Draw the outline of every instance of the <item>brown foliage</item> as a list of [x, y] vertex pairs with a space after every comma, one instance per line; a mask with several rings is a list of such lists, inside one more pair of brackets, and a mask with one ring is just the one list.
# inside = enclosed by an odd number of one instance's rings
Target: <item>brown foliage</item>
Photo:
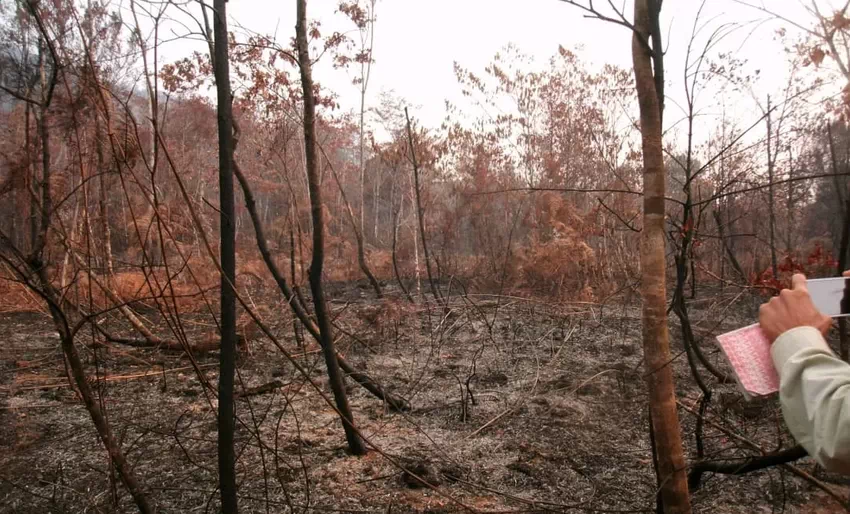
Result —
[[17, 312], [46, 312], [46, 305], [30, 290], [23, 284], [7, 273], [0, 271], [0, 313]]

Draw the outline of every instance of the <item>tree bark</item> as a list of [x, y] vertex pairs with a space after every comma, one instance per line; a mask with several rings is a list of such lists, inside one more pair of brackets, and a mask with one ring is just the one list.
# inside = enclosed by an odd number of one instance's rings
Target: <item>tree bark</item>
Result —
[[328, 371], [329, 381], [342, 422], [350, 452], [356, 455], [366, 454], [366, 448], [355, 427], [353, 418], [334, 346], [332, 326], [323, 291], [322, 276], [324, 261], [324, 207], [322, 202], [321, 187], [317, 166], [317, 145], [315, 135], [315, 104], [306, 20], [306, 0], [297, 0], [296, 42], [303, 94], [304, 117], [303, 121], [307, 175], [313, 225], [313, 252], [309, 274], [309, 278], [320, 337], [320, 342]]
[[[360, 92], [359, 131], [359, 167], [360, 219], [359, 229], [361, 234], [365, 234], [365, 156], [364, 147], [365, 125], [365, 110], [366, 94], [371, 73], [372, 57], [372, 51], [374, 43], [374, 14], [375, 2], [372, 0], [368, 16], [368, 20], [366, 26], [360, 29], [361, 33], [361, 45], [360, 52], [368, 56], [366, 60], [361, 61]], [[364, 47], [363, 30], [369, 30], [370, 38], [368, 53]], [[358, 240], [358, 244], [362, 245], [362, 240]]]
[[437, 302], [441, 302], [442, 298], [433, 276], [431, 268], [429, 252], [425, 233], [424, 216], [424, 211], [422, 207], [420, 189], [419, 172], [412, 132], [411, 124], [407, 108], [405, 108], [406, 123], [406, 127], [409, 143], [414, 174], [414, 188], [418, 225], [423, 251], [425, 261], [426, 271], [428, 277], [431, 290]]
[[665, 214], [665, 175], [663, 157], [661, 104], [652, 65], [653, 57], [660, 61], [662, 49], [659, 45], [651, 51], [648, 44], [651, 35], [654, 43], [659, 39], [653, 36], [652, 26], [657, 28], [660, 2], [651, 0], [636, 0], [632, 49], [635, 77], [640, 110], [640, 121], [644, 167], [644, 217], [641, 238], [641, 265], [643, 308], [643, 338], [653, 436], [658, 455], [658, 475], [661, 498], [667, 514], [691, 513], [691, 509], [687, 486], [686, 468], [676, 403], [670, 352], [666, 307], [664, 218]]
[[413, 298], [404, 283], [401, 276], [399, 269], [397, 255], [397, 243], [400, 220], [403, 208], [403, 196], [402, 194], [399, 208], [395, 215], [392, 230], [392, 261], [394, 274], [401, 289], [410, 303], [414, 303]]
[[[850, 247], [850, 197], [848, 197], [841, 210], [842, 218], [842, 227], [840, 243], [837, 257], [838, 267], [837, 273], [839, 277], [847, 269], [848, 253], [848, 247]], [[844, 316], [838, 319], [839, 339], [839, 350], [840, 358], [846, 362], [850, 359], [850, 341], [848, 341], [847, 324], [847, 320]], [[838, 174], [838, 164], [834, 146], [833, 135], [829, 124], [827, 128], [832, 170], [834, 174]], [[840, 200], [844, 199], [844, 191], [842, 191], [836, 175], [835, 182], [836, 194]]]
[[[114, 275], [114, 265], [112, 253], [111, 231], [110, 224], [110, 213], [109, 209], [107, 188], [108, 182], [105, 167], [106, 160], [104, 154], [101, 136], [101, 129], [98, 116], [96, 117], [95, 132], [97, 157], [98, 167], [97, 171], [101, 174], [99, 179], [100, 185], [100, 197], [99, 201], [103, 247], [103, 255], [108, 285]], [[117, 171], [117, 165], [115, 171]]]
[[376, 294], [377, 298], [383, 298], [383, 293], [379, 283], [371, 271], [366, 260], [364, 237], [362, 231], [358, 226], [354, 216], [353, 210], [334, 167], [326, 157], [329, 166], [335, 182], [337, 185], [350, 223], [354, 232], [357, 246], [358, 258], [358, 263], [361, 270], [367, 278]]
[[[796, 212], [795, 186], [793, 182], [789, 182], [786, 200], [786, 217], [785, 240], [785, 249], [787, 255], [792, 255], [793, 251], [793, 230], [795, 226]], [[793, 180], [796, 174], [794, 168], [793, 152], [790, 145], [788, 146], [789, 166], [789, 174], [788, 178]]]
[[235, 421], [234, 386], [236, 351], [236, 303], [235, 286], [236, 278], [233, 173], [233, 123], [229, 68], [228, 36], [226, 10], [226, 0], [214, 0], [214, 68], [217, 93], [217, 109], [219, 152], [220, 253], [222, 271], [221, 282], [221, 336], [220, 371], [218, 389], [218, 461], [222, 511], [229, 514], [238, 512], [234, 443]]
[[718, 230], [718, 235], [723, 249], [727, 255], [732, 266], [742, 280], [746, 281], [747, 277], [736, 257], [732, 249], [730, 244], [728, 244], [724, 233], [725, 231], [724, 225], [722, 221], [720, 213], [714, 209], [713, 214]]
[[92, 419], [99, 437], [109, 456], [111, 463], [115, 468], [122, 482], [130, 493], [140, 512], [144, 514], [153, 514], [155, 510], [147, 498], [131, 469], [122, 451], [118, 442], [113, 435], [105, 416], [93, 392], [85, 374], [83, 365], [75, 346], [72, 334], [56, 301], [59, 296], [50, 284], [45, 267], [37, 257], [31, 261], [30, 267], [36, 271], [44, 294], [50, 298], [49, 307], [54, 324], [60, 337], [61, 346], [68, 363], [75, 384]]
[[832, 166], [833, 180], [837, 202], [837, 206], [839, 210], [843, 208], [844, 204], [844, 192], [840, 182], [837, 170], [837, 159], [831, 125], [828, 122], [827, 127], [827, 131], [830, 154]]
[[771, 108], [770, 95], [767, 98], [767, 113], [766, 117], [767, 129], [768, 182], [769, 240], [772, 272], [774, 279], [778, 279], [778, 265], [776, 252], [775, 235], [775, 210], [774, 187], [774, 167], [775, 159], [772, 150], [772, 137]]

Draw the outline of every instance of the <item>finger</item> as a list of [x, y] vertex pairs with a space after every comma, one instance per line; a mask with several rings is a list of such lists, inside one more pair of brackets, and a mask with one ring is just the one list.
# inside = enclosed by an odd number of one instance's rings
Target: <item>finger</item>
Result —
[[805, 275], [797, 273], [793, 275], [792, 280], [792, 290], [800, 290], [807, 291], [806, 279]]
[[842, 276], [850, 278], [850, 270], [847, 270], [843, 272]]

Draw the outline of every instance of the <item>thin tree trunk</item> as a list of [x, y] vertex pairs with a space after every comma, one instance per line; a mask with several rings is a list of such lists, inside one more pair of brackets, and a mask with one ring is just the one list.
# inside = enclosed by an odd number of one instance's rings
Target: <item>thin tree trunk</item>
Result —
[[364, 147], [364, 134], [365, 112], [365, 83], [361, 89], [360, 102], [359, 125], [359, 176], [360, 208], [359, 228], [361, 233], [365, 230], [365, 170]]
[[100, 173], [100, 198], [99, 202], [103, 245], [103, 256], [106, 269], [107, 283], [108, 285], [114, 275], [114, 265], [112, 253], [111, 233], [110, 224], [110, 215], [107, 192], [107, 179], [106, 170], [103, 169], [105, 161], [102, 142], [100, 135], [100, 128], [98, 122], [96, 133], [96, 143], [98, 163], [98, 173]]
[[[641, 268], [643, 304], [643, 340], [653, 434], [658, 456], [658, 475], [661, 499], [667, 514], [691, 513], [691, 509], [687, 486], [686, 468], [677, 409], [670, 353], [666, 308], [664, 219], [665, 215], [665, 177], [662, 142], [662, 103], [653, 72], [653, 56], [658, 63], [662, 60], [662, 48], [657, 42], [654, 26], [657, 31], [660, 2], [651, 0], [636, 0], [632, 49], [636, 86], [639, 101], [644, 170], [644, 218], [641, 236]], [[650, 37], [653, 42], [654, 52], [647, 47]]]
[[[48, 266], [43, 260], [44, 249], [47, 245], [48, 232], [53, 210], [50, 187], [51, 165], [50, 142], [50, 131], [48, 115], [58, 74], [59, 64], [56, 50], [49, 38], [49, 33], [44, 24], [35, 1], [28, 0], [27, 8], [36, 23], [44, 45], [48, 47], [52, 62], [51, 76], [48, 80], [44, 64], [45, 60], [40, 57], [40, 72], [43, 94], [38, 121], [38, 129], [41, 142], [42, 177], [40, 184], [41, 191], [40, 222], [31, 250], [26, 262], [31, 271], [38, 279], [41, 291], [48, 302], [50, 312], [60, 338], [62, 350], [67, 360], [76, 385], [92, 418], [99, 436], [122, 481], [130, 493], [140, 511], [144, 514], [155, 512], [135, 478], [117, 442], [111, 433], [109, 426], [85, 376], [83, 365], [75, 348], [71, 330], [58, 302], [61, 301], [61, 294], [53, 287], [48, 272]], [[39, 43], [40, 54], [43, 54], [42, 42]]]
[[767, 101], [767, 113], [766, 117], [767, 131], [768, 184], [769, 236], [772, 276], [778, 279], [778, 268], [775, 239], [775, 210], [774, 187], [774, 165], [775, 159], [772, 152], [772, 136], [771, 113], [771, 106], [770, 97], [768, 94]]
[[380, 170], [376, 169], [374, 172], [374, 183], [373, 212], [374, 225], [373, 226], [375, 244], [379, 243], [379, 235], [378, 231], [379, 221], [379, 206], [380, 184]]
[[410, 303], [415, 303], [409, 291], [404, 284], [401, 275], [399, 271], [397, 255], [397, 243], [399, 223], [403, 209], [403, 195], [402, 195], [398, 211], [397, 211], [393, 225], [392, 242], [392, 258], [393, 270], [399, 285]]
[[220, 245], [222, 273], [221, 280], [221, 336], [220, 371], [218, 389], [218, 461], [222, 511], [228, 514], [235, 514], [238, 509], [234, 443], [235, 421], [234, 386], [236, 351], [236, 305], [235, 286], [236, 280], [233, 169], [233, 122], [229, 67], [229, 59], [226, 0], [214, 0], [214, 67], [217, 96], [219, 159]]
[[[247, 181], [238, 164], [234, 161], [234, 172], [241, 186], [245, 200], [246, 208], [254, 226], [257, 245], [263, 260], [290, 306], [303, 327], [322, 345], [322, 337], [319, 327], [310, 316], [306, 309], [306, 302], [295, 285], [294, 250], [295, 242], [291, 227], [296, 223], [293, 215], [290, 227], [290, 247], [291, 271], [293, 286], [289, 285], [273, 259], [266, 240], [263, 227], [257, 212], [253, 194]], [[409, 403], [405, 400], [394, 396], [386, 392], [381, 385], [364, 373], [360, 372], [337, 354], [336, 358], [339, 365], [349, 376], [368, 391], [386, 403], [392, 410], [403, 411], [410, 409]]]
[[835, 150], [831, 124], [827, 123], [827, 133], [832, 166], [833, 178], [838, 210], [842, 209], [844, 204], [844, 192], [841, 186], [839, 177], [837, 173], [837, 158]]
[[36, 175], [37, 171], [37, 166], [35, 165], [34, 146], [31, 142], [31, 114], [33, 110], [29, 103], [26, 103], [25, 136], [26, 153], [28, 165], [28, 174], [26, 188], [29, 195], [29, 211], [28, 215], [29, 235], [28, 247], [31, 251], [34, 248], [38, 232], [38, 221], [39, 205], [35, 187], [38, 182]]
[[713, 210], [713, 214], [718, 230], [718, 234], [722, 247], [729, 259], [729, 260], [736, 272], [742, 280], [746, 281], [747, 278], [731, 247], [728, 243], [724, 233], [725, 229], [720, 214], [717, 210]]
[[356, 240], [358, 256], [358, 263], [361, 270], [367, 278], [379, 299], [384, 297], [379, 283], [371, 271], [366, 260], [364, 247], [365, 245], [363, 235], [356, 222], [351, 204], [348, 200], [336, 171], [328, 159], [328, 164], [331, 170], [331, 172], [340, 192], [340, 195], [345, 207], [345, 211], [352, 226]]
[[792, 149], [790, 144], [788, 148], [789, 164], [789, 180], [793, 180], [788, 183], [788, 190], [786, 200], [786, 227], [785, 238], [786, 254], [790, 256], [793, 252], [793, 234], [795, 215], [795, 199], [794, 195], [795, 189], [793, 181], [795, 175]]
[[[838, 275], [840, 276], [847, 269], [848, 259], [848, 247], [850, 247], [850, 198], [848, 198], [845, 204], [843, 216], [843, 227], [838, 259]], [[841, 316], [838, 320], [839, 328], [839, 346], [841, 359], [845, 361], [850, 361], [850, 341], [848, 341], [847, 324], [847, 318]]]
[[426, 271], [431, 289], [436, 301], [440, 302], [442, 298], [433, 276], [431, 268], [424, 223], [424, 213], [421, 202], [419, 174], [419, 167], [416, 159], [416, 155], [412, 132], [411, 124], [407, 108], [405, 108], [406, 124], [414, 175], [414, 189], [419, 231], [425, 260]]
[[41, 216], [38, 233], [33, 249], [33, 255], [40, 254], [44, 248], [47, 242], [47, 236], [51, 213], [50, 194], [50, 168], [51, 164], [50, 145], [50, 132], [47, 117], [48, 108], [44, 106], [38, 120], [38, 128], [41, 140], [42, 154], [42, 168], [41, 187], [42, 191], [41, 206], [40, 212]]
[[[148, 118], [151, 132], [151, 144], [146, 162], [149, 169], [151, 180], [151, 194], [146, 193], [143, 187], [139, 189], [147, 196], [147, 203], [151, 206], [152, 216], [156, 217], [155, 209], [159, 203], [155, 201], [155, 177], [158, 167], [159, 149], [158, 126], [158, 100], [155, 87], [151, 81], [148, 63], [148, 49], [142, 34], [135, 8], [136, 0], [131, 0], [130, 7], [134, 21], [136, 34], [143, 66], [145, 88], [147, 95]], [[162, 242], [158, 240], [158, 235], [157, 231], [148, 230], [144, 243], [145, 249], [143, 253], [149, 260], [148, 264], [152, 266], [157, 262], [156, 255], [164, 250]], [[154, 56], [156, 57], [157, 47], [154, 45]], [[156, 69], [153, 75], [156, 80]], [[156, 65], [156, 58], [153, 63]]]
[[[374, 3], [373, 1], [369, 13], [368, 29], [370, 33], [370, 39], [367, 60], [361, 63], [360, 93], [359, 132], [359, 188], [360, 198], [359, 227], [355, 220], [353, 210], [333, 167], [331, 169], [339, 189], [355, 234], [358, 256], [358, 265], [375, 291], [378, 298], [382, 298], [383, 294], [379, 284], [368, 265], [365, 253], [365, 151], [365, 110], [366, 94], [371, 74], [372, 50], [374, 42]], [[375, 238], [377, 241], [377, 192], [374, 200], [375, 210]], [[365, 52], [365, 49], [361, 47], [361, 51]], [[330, 166], [330, 161], [326, 158]]]
[[[838, 268], [837, 272], [839, 277], [847, 269], [848, 259], [848, 247], [850, 247], [850, 197], [848, 197], [841, 210], [842, 218], [842, 227], [840, 244], [837, 257], [838, 264]], [[838, 170], [838, 165], [831, 125], [827, 124], [827, 132], [830, 152], [832, 172], [836, 175], [835, 180], [836, 195], [841, 200], [845, 198], [844, 192], [840, 186], [837, 176]], [[842, 317], [838, 319], [839, 329], [839, 353], [842, 360], [846, 361], [850, 360], [850, 341], [848, 341], [847, 324], [846, 318]]]
[[51, 315], [60, 338], [61, 346], [68, 363], [75, 384], [92, 419], [99, 437], [109, 456], [111, 463], [115, 468], [122, 482], [130, 493], [140, 512], [144, 514], [153, 514], [155, 510], [144, 493], [110, 428], [87, 379], [82, 362], [77, 352], [70, 329], [63, 314], [56, 303], [59, 295], [50, 285], [45, 266], [35, 259], [30, 266], [37, 271], [41, 287], [46, 296], [51, 297], [50, 308]]
[[[413, 236], [414, 254], [415, 275], [416, 287], [416, 293], [419, 297], [422, 293], [421, 286], [421, 280], [420, 257], [419, 251], [418, 232], [417, 228], [412, 228], [411, 231]], [[418, 214], [415, 215], [418, 217]], [[411, 196], [415, 196], [415, 194]]]
[[[365, 161], [364, 144], [365, 124], [365, 108], [366, 94], [371, 74], [372, 56], [372, 51], [374, 43], [374, 14], [375, 2], [372, 0], [368, 15], [369, 19], [365, 28], [368, 28], [370, 35], [370, 44], [366, 60], [361, 62], [360, 93], [359, 132], [359, 166], [360, 178], [360, 230], [361, 234], [365, 234]], [[364, 48], [362, 48], [363, 41], [361, 28], [361, 52], [366, 53]]]
[[72, 217], [70, 238], [63, 259], [60, 274], [60, 290], [64, 291], [68, 284], [68, 275], [70, 268], [71, 255], [73, 244], [77, 239], [77, 232], [82, 230], [79, 222], [80, 203], [83, 201], [81, 197], [74, 205], [74, 209]]
[[297, 0], [296, 43], [302, 84], [304, 111], [303, 122], [307, 175], [313, 223], [313, 253], [309, 275], [321, 345], [328, 372], [329, 381], [342, 422], [350, 452], [356, 455], [366, 454], [366, 448], [355, 427], [334, 346], [332, 326], [323, 291], [322, 276], [324, 261], [324, 211], [321, 188], [317, 166], [317, 145], [315, 135], [315, 100], [313, 94], [313, 83], [307, 31], [306, 0]]
[[[47, 272], [47, 268], [40, 253], [29, 257], [27, 264], [38, 278], [40, 291], [48, 301], [49, 310], [56, 329], [60, 337], [61, 347], [76, 386], [91, 417], [98, 435], [108, 454], [111, 462], [123, 483], [133, 498], [140, 512], [144, 514], [153, 514], [155, 511], [134, 474], [110, 428], [103, 411], [96, 399], [84, 370], [84, 367], [75, 346], [72, 333], [60, 304], [62, 295], [52, 286]], [[50, 204], [49, 202], [44, 204], [45, 210]], [[49, 193], [45, 193], [45, 197], [49, 200]]]

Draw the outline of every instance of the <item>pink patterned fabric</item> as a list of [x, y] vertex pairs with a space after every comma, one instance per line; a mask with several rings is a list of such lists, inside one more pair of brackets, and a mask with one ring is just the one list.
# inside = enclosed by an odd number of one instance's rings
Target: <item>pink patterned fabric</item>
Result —
[[740, 329], [717, 336], [717, 340], [720, 346], [734, 370], [739, 384], [747, 396], [762, 396], [776, 392], [779, 388], [779, 378], [770, 356], [770, 343], [757, 323]]

